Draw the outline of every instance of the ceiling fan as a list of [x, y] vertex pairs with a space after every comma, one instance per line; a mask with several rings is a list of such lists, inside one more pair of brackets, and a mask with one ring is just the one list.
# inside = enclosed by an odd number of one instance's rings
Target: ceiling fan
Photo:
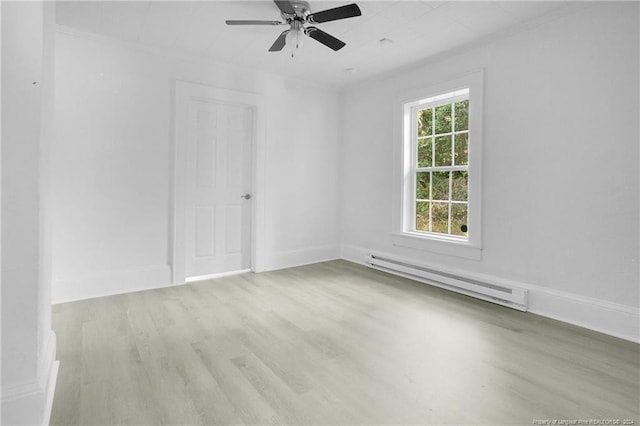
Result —
[[281, 13], [282, 21], [254, 20], [226, 20], [226, 25], [289, 25], [289, 29], [282, 32], [269, 49], [270, 52], [282, 51], [286, 44], [293, 52], [302, 46], [304, 34], [336, 51], [344, 47], [345, 43], [312, 25], [306, 26], [304, 24], [316, 24], [348, 18], [361, 16], [361, 11], [355, 3], [318, 12], [312, 13], [308, 2], [299, 0], [274, 0]]

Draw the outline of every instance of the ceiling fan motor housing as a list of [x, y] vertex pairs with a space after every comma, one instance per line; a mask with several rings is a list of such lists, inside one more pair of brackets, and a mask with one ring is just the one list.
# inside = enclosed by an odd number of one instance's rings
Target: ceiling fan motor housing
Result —
[[281, 14], [282, 18], [287, 21], [294, 20], [305, 21], [307, 16], [310, 14], [310, 7], [308, 2], [304, 1], [298, 1], [294, 0], [289, 2], [295, 11], [295, 15], [289, 14], [282, 11]]
[[345, 43], [314, 26], [305, 26], [305, 24], [318, 24], [326, 22], [361, 16], [361, 11], [358, 6], [354, 3], [325, 10], [319, 12], [311, 13], [309, 2], [302, 0], [272, 0], [280, 10], [281, 16], [284, 22], [278, 21], [256, 20], [226, 20], [226, 25], [289, 25], [290, 28], [281, 33], [269, 49], [270, 52], [277, 52], [282, 50], [288, 42], [296, 36], [296, 49], [301, 45], [300, 39], [300, 35], [305, 35], [336, 51], [344, 47]]

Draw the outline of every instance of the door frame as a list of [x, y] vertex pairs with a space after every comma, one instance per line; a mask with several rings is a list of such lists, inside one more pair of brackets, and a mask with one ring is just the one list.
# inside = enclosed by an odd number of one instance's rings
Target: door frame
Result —
[[261, 94], [218, 88], [195, 83], [177, 80], [175, 84], [173, 117], [172, 160], [172, 175], [171, 190], [169, 263], [172, 267], [172, 284], [184, 284], [186, 280], [186, 228], [187, 190], [186, 185], [187, 163], [187, 144], [184, 140], [187, 136], [188, 104], [189, 100], [211, 100], [249, 107], [253, 112], [253, 133], [251, 143], [251, 193], [252, 197], [251, 216], [251, 244], [250, 248], [251, 268], [253, 272], [264, 272], [265, 204], [265, 138], [264, 101]]

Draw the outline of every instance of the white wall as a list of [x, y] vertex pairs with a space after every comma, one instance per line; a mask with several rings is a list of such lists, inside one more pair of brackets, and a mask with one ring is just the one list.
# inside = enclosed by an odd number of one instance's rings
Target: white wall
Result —
[[2, 265], [2, 424], [48, 424], [57, 372], [55, 335], [51, 329], [50, 225], [46, 218], [49, 205], [49, 194], [46, 180], [47, 160], [43, 159], [50, 145], [53, 115], [53, 46], [51, 42], [55, 26], [55, 9], [52, 4], [3, 2], [2, 9]]
[[[530, 289], [531, 311], [638, 341], [638, 234], [638, 6], [634, 3], [594, 3], [509, 37], [351, 89], [342, 96], [323, 87], [258, 72], [171, 55], [64, 29], [56, 36], [56, 139], [52, 155], [54, 274], [54, 302], [167, 285], [170, 281], [169, 249], [172, 112], [172, 90], [174, 79], [263, 94], [267, 106], [265, 250], [267, 270], [333, 258], [341, 245], [343, 258], [360, 261], [373, 250], [428, 264], [507, 279]], [[483, 253], [478, 261], [396, 247], [391, 244], [392, 156], [395, 137], [392, 106], [398, 95], [476, 68], [485, 69], [483, 212]]]
[[[530, 288], [532, 311], [632, 339], [639, 340], [638, 231], [638, 111], [638, 5], [634, 3], [597, 3], [509, 37], [351, 89], [345, 95], [343, 144], [342, 240], [344, 257], [359, 261], [372, 250], [423, 263], [508, 279]], [[391, 245], [393, 146], [399, 139], [393, 134], [392, 107], [398, 95], [480, 68], [485, 69], [484, 100], [483, 250], [480, 262]]]
[[172, 115], [174, 82], [178, 79], [226, 89], [263, 94], [267, 118], [265, 178], [265, 267], [271, 269], [339, 257], [339, 222], [338, 157], [341, 103], [337, 93], [299, 81], [174, 55], [61, 28], [56, 37], [55, 143], [52, 152], [53, 187], [54, 301], [64, 301], [162, 286], [170, 283], [169, 261]]

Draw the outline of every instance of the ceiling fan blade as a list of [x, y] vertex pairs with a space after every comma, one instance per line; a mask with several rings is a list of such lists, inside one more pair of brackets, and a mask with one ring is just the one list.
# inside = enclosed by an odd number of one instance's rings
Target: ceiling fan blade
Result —
[[274, 2], [283, 13], [289, 15], [296, 15], [296, 14], [295, 10], [289, 0], [274, 0]]
[[354, 17], [361, 16], [361, 11], [355, 2], [354, 4], [351, 4], [314, 13], [307, 16], [307, 21], [314, 23], [320, 23], [342, 19]]
[[321, 30], [312, 26], [305, 29], [305, 34], [328, 47], [336, 51], [344, 47], [346, 44], [340, 40]]
[[227, 25], [280, 25], [284, 24], [284, 23], [280, 21], [252, 20], [227, 20], [225, 21]]
[[273, 44], [269, 49], [270, 52], [281, 51], [284, 47], [286, 43], [286, 37], [287, 33], [291, 30], [284, 30], [278, 37]]

